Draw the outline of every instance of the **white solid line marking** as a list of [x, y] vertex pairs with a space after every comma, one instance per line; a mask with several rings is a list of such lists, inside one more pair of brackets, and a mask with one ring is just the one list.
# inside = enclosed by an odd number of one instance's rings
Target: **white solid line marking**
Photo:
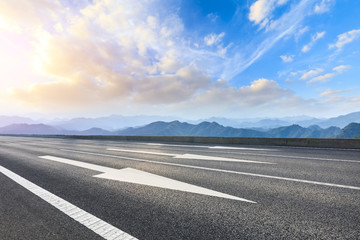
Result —
[[237, 154], [259, 156], [273, 157], [284, 158], [293, 158], [300, 159], [313, 160], [326, 161], [343, 162], [360, 163], [360, 161], [352, 160], [341, 159], [337, 159], [319, 158], [310, 157], [294, 156], [290, 156], [266, 154], [262, 154], [246, 153], [237, 153]]
[[246, 160], [230, 158], [218, 157], [201, 155], [193, 154], [174, 154], [166, 153], [152, 152], [135, 150], [131, 150], [114, 148], [107, 148], [107, 150], [112, 151], [124, 152], [135, 153], [140, 153], [145, 154], [156, 155], [169, 156], [178, 159], [191, 159], [196, 160], [217, 161], [238, 162], [248, 163], [269, 164], [278, 164], [276, 163], [264, 162], [258, 161]]
[[[272, 154], [252, 153], [236, 152], [234, 153], [242, 155], [261, 156], [271, 157], [288, 158], [293, 158], [300, 159], [313, 160], [326, 161], [343, 162], [360, 163], [360, 161], [354, 160], [340, 159], [320, 158], [309, 157], [293, 156], [288, 156]], [[195, 146], [168, 144], [159, 144], [147, 143], [147, 145], [152, 145], [171, 146], [189, 147], [198, 148], [218, 149], [222, 149], [224, 150], [229, 149], [229, 150], [234, 148], [236, 147], [231, 147], [215, 146], [211, 147], [205, 146]], [[276, 149], [262, 149], [260, 150], [271, 151], [279, 151]], [[244, 148], [244, 150], [257, 150], [259, 149], [253, 148]], [[299, 148], [304, 150], [304, 147]]]
[[268, 149], [260, 148], [242, 147], [237, 147], [219, 146], [211, 146], [191, 145], [173, 144], [169, 144], [151, 143], [146, 143], [146, 145], [155, 146], [171, 146], [180, 147], [199, 148], [217, 149], [221, 149], [238, 150], [245, 150], [264, 151], [278, 151], [275, 149]]
[[78, 153], [90, 155], [107, 157], [127, 160], [152, 163], [164, 165], [176, 166], [180, 167], [198, 169], [212, 171], [228, 173], [236, 174], [241, 175], [253, 176], [266, 178], [282, 180], [296, 182], [306, 183], [319, 185], [336, 187], [356, 190], [360, 190], [360, 187], [345, 185], [314, 181], [298, 179], [282, 177], [267, 175], [258, 174], [242, 172], [233, 171], [229, 170], [225, 170], [210, 168], [194, 166], [181, 164], [171, 163], [162, 162], [149, 160], [124, 157], [113, 155], [94, 153], [80, 151], [74, 150], [60, 149], [61, 151]]
[[[91, 230], [105, 239], [114, 239], [114, 236], [122, 236], [121, 240], [136, 239], [136, 238], [115, 227], [108, 223], [85, 211], [72, 204], [65, 200], [61, 198], [38, 186], [13, 172], [1, 166], [0, 167], [0, 172], [25, 188], [50, 204], [76, 221], [85, 226]], [[113, 231], [111, 235], [104, 234], [104, 229], [109, 231]]]
[[260, 151], [277, 151], [274, 149], [270, 149], [256, 148], [240, 147], [236, 147], [220, 146], [212, 146], [207, 148], [211, 149], [215, 149], [232, 150], [243, 150]]
[[141, 151], [137, 150], [131, 150], [115, 148], [107, 148], [107, 150], [112, 151], [126, 152], [133, 153], [138, 153], [154, 155], [159, 155], [175, 157], [177, 154], [162, 153], [158, 152]]
[[208, 146], [194, 145], [190, 145], [174, 144], [169, 144], [153, 143], [146, 143], [146, 145], [155, 146], [171, 146], [182, 147], [197, 148], [208, 148]]
[[[92, 164], [82, 162], [58, 157], [50, 156], [38, 156], [40, 158], [62, 163], [93, 170], [98, 171], [103, 173], [94, 176], [94, 177], [107, 179], [150, 186], [174, 190], [199, 194], [224, 198], [252, 203], [256, 203], [256, 202], [212, 190], [190, 184], [168, 178], [154, 174], [130, 168], [119, 169], [103, 167], [103, 166]], [[73, 212], [69, 215], [76, 215], [78, 212]]]

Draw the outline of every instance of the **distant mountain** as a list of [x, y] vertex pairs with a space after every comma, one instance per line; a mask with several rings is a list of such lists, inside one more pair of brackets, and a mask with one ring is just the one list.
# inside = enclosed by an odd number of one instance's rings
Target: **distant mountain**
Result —
[[336, 127], [326, 128], [328, 129], [323, 129], [316, 125], [310, 126], [309, 128], [305, 128], [298, 125], [292, 125], [290, 126], [282, 127], [269, 130], [267, 133], [269, 137], [290, 138], [328, 138], [335, 137], [335, 136], [341, 129]]
[[95, 118], [76, 118], [68, 120], [55, 121], [51, 121], [46, 124], [48, 124], [60, 128], [69, 130], [84, 131], [91, 128], [101, 128], [109, 131], [113, 131], [130, 127], [141, 126], [160, 120], [165, 121], [172, 121], [176, 119], [176, 117], [151, 116], [131, 116], [111, 115], [111, 116]]
[[[156, 136], [210, 136], [233, 137], [275, 137], [298, 138], [328, 138], [332, 137], [345, 138], [351, 138], [357, 134], [356, 123], [360, 124], [360, 112], [356, 112], [345, 115], [328, 119], [318, 119], [305, 116], [274, 119], [242, 119], [210, 118], [222, 122], [208, 121], [186, 123], [188, 122], [172, 121], [173, 117], [147, 116], [130, 116], [112, 115], [107, 117], [95, 118], [77, 118], [69, 120], [61, 120], [45, 122], [47, 124], [41, 124], [29, 118], [18, 117], [14, 116], [0, 116], [0, 134], [56, 134], [79, 135], [142, 135], [147, 136], [151, 135]], [[166, 120], [157, 121], [153, 121], [161, 118]], [[348, 126], [352, 121], [355, 124]], [[245, 122], [250, 120], [255, 122]]]
[[336, 136], [336, 138], [352, 138], [359, 137], [360, 135], [360, 123], [350, 123], [350, 124], [343, 128]]
[[74, 131], [60, 129], [44, 124], [14, 124], [0, 128], [0, 134], [29, 134], [52, 135], [128, 135], [151, 136], [193, 136], [216, 137], [257, 137], [280, 138], [331, 138], [335, 137], [340, 138], [352, 138], [360, 135], [360, 123], [354, 123], [350, 124], [343, 129], [332, 127], [324, 129], [316, 125], [306, 128], [296, 125], [276, 128], [265, 131], [260, 131], [252, 129], [246, 129], [229, 127], [225, 127], [215, 122], [203, 122], [199, 124], [192, 124], [177, 121], [167, 122], [157, 121], [141, 127], [133, 128], [128, 128], [123, 130], [113, 131], [109, 131], [99, 128], [92, 128], [82, 131]]
[[294, 125], [272, 129], [267, 131], [261, 131], [250, 129], [235, 128], [229, 127], [225, 127], [215, 122], [204, 122], [197, 124], [182, 123], [178, 121], [174, 121], [172, 122], [155, 122], [145, 126], [137, 128], [130, 128], [115, 132], [119, 135], [132, 135], [155, 136], [197, 136], [220, 137], [258, 137], [281, 138], [328, 138], [333, 137], [340, 132], [341, 128], [334, 127], [323, 129], [318, 126], [312, 126], [309, 128], [304, 128], [298, 125]]
[[206, 136], [239, 137], [241, 136], [246, 137], [263, 137], [267, 135], [262, 132], [248, 129], [238, 129], [230, 127], [225, 127], [217, 123], [213, 122], [204, 122], [197, 124], [182, 123], [178, 121], [166, 122], [159, 121], [150, 124], [143, 127], [135, 128], [130, 128], [116, 132], [120, 135], [125, 135], [162, 136]]
[[50, 126], [43, 124], [13, 124], [8, 126], [2, 127], [0, 129], [0, 134], [63, 134], [63, 132], [51, 126]]
[[29, 118], [14, 116], [0, 116], [0, 127], [2, 127], [7, 126], [13, 124], [19, 124], [23, 123], [30, 124], [39, 123]]
[[115, 133], [99, 128], [92, 128], [84, 131], [80, 131], [76, 132], [77, 131], [72, 131], [72, 134], [77, 135], [115, 135]]
[[[270, 129], [284, 126], [297, 125], [304, 127], [308, 127], [313, 125], [317, 125], [323, 128], [333, 127], [338, 127], [342, 128], [349, 124], [353, 122], [360, 122], [360, 112], [355, 112], [335, 117], [327, 119], [322, 119], [305, 116], [292, 117], [274, 118], [258, 119], [260, 118], [246, 119], [237, 119], [219, 118], [215, 118], [203, 119], [206, 121], [213, 121], [217, 122], [222, 125], [234, 127], [239, 128], [257, 128]], [[200, 123], [200, 121], [195, 121], [192, 123]]]
[[291, 125], [293, 123], [290, 121], [286, 121], [279, 119], [262, 119], [262, 120], [254, 122], [243, 122], [240, 124], [239, 125], [243, 128], [258, 128], [269, 129], [278, 127]]
[[337, 116], [339, 117], [330, 118], [326, 120], [318, 122], [317, 125], [324, 128], [328, 127], [335, 126], [342, 128], [343, 128], [349, 124], [354, 122], [355, 123], [360, 123], [360, 112], [355, 112], [345, 115]]
[[157, 121], [170, 122], [176, 120], [193, 124], [199, 124], [203, 122], [216, 122], [221, 125], [227, 127], [251, 129], [261, 131], [265, 131], [276, 128], [285, 126], [298, 125], [305, 128], [316, 124], [322, 128], [327, 128], [333, 126], [342, 128], [351, 123], [352, 122], [360, 122], [360, 112], [355, 112], [349, 114], [327, 119], [320, 119], [307, 116], [286, 117], [280, 118], [267, 118], [263, 119], [259, 118], [231, 118], [215, 117], [199, 120], [189, 120], [168, 116], [131, 116], [113, 115], [95, 118], [76, 118], [65, 120], [34, 120], [29, 118], [16, 116], [0, 116], [0, 127], [7, 126], [13, 124], [39, 124], [41, 123], [52, 126], [58, 129], [63, 129], [71, 131], [85, 131], [92, 128], [104, 129], [111, 132], [132, 127], [140, 127]]

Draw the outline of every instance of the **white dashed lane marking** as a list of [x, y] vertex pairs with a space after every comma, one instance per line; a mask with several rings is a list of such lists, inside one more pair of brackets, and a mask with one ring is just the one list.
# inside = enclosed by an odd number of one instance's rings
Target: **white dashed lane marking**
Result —
[[0, 172], [31, 192], [44, 200], [65, 214], [86, 227], [91, 230], [105, 239], [112, 240], [118, 239], [119, 240], [136, 240], [136, 238], [121, 230], [104, 221], [89, 213], [83, 210], [63, 199], [40, 187], [13, 172], [1, 166], [0, 167]]
[[148, 154], [153, 155], [168, 156], [172, 157], [176, 159], [191, 159], [196, 160], [213, 161], [234, 162], [248, 163], [269, 164], [277, 164], [275, 163], [266, 162], [238, 159], [221, 157], [207, 156], [203, 155], [191, 154], [174, 154], [158, 152], [140, 151], [136, 150], [132, 150], [115, 148], [109, 148], [106, 150], [113, 151], [124, 152], [135, 153]]

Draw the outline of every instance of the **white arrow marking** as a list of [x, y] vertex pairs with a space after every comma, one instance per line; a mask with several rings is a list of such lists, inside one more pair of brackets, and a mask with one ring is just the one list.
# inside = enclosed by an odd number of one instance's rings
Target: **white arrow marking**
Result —
[[166, 153], [154, 152], [144, 151], [132, 150], [113, 148], [107, 148], [107, 150], [112, 151], [127, 152], [134, 153], [138, 153], [156, 155], [169, 156], [178, 159], [191, 159], [198, 160], [217, 161], [238, 162], [249, 163], [270, 164], [277, 164], [275, 163], [266, 162], [247, 160], [230, 158], [218, 157], [201, 155], [191, 154], [174, 154]]
[[242, 198], [237, 197], [223, 193], [200, 187], [179, 181], [157, 175], [142, 171], [130, 168], [120, 169], [111, 168], [93, 164], [52, 156], [38, 156], [40, 158], [63, 163], [96, 171], [103, 172], [102, 174], [96, 175], [94, 177], [120, 181], [125, 182], [157, 187], [174, 190], [193, 193], [224, 198], [241, 201], [252, 203], [256, 203], [256, 202]]

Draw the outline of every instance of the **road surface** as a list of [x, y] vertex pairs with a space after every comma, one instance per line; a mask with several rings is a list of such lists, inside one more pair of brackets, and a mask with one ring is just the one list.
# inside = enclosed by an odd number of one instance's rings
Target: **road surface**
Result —
[[0, 136], [0, 239], [188, 239], [360, 239], [360, 150], [354, 150], [280, 147], [156, 143], [95, 140]]

